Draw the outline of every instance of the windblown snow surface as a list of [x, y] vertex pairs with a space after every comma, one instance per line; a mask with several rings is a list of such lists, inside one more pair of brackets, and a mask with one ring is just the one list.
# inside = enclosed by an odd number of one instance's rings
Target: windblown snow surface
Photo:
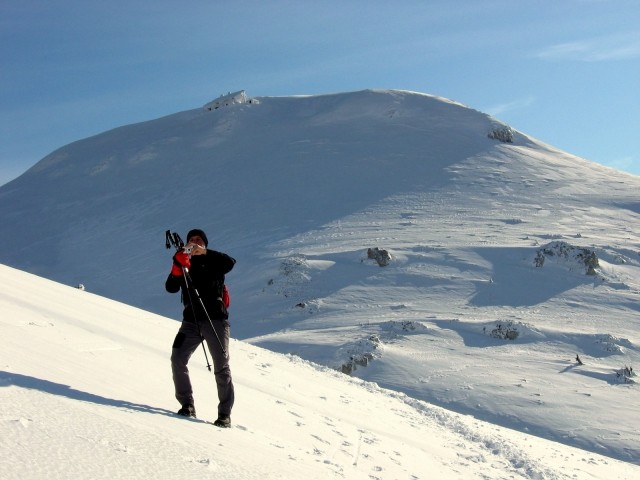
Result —
[[[0, 236], [11, 240], [1, 252], [2, 295], [2, 469], [12, 478], [175, 478], [338, 477], [351, 478], [638, 478], [640, 455], [640, 406], [635, 368], [640, 362], [638, 328], [640, 179], [564, 153], [456, 102], [414, 92], [369, 90], [361, 92], [303, 97], [248, 97], [244, 92], [212, 103], [220, 108], [191, 110], [148, 122], [122, 127], [59, 149], [0, 190]], [[191, 359], [200, 421], [176, 419], [168, 358], [180, 315], [179, 298], [163, 292], [173, 253], [163, 245], [167, 228], [184, 235], [193, 226], [206, 230], [212, 248], [227, 252], [239, 261], [226, 280], [232, 292], [232, 369], [238, 390], [231, 431], [220, 431], [205, 422], [215, 418], [214, 383], [200, 350]]]
[[199, 397], [197, 421], [176, 417], [168, 363], [168, 351], [177, 327], [175, 321], [6, 267], [0, 267], [3, 290], [0, 296], [4, 348], [0, 351], [0, 398], [3, 406], [0, 418], [0, 459], [3, 479], [79, 478], [264, 479], [304, 478], [403, 479], [610, 478], [637, 479], [640, 467], [462, 415], [314, 364], [295, 356], [275, 353], [238, 340], [231, 343], [237, 398], [232, 429], [219, 429], [210, 424], [216, 414], [214, 376], [207, 371], [201, 351], [193, 357], [191, 371]]

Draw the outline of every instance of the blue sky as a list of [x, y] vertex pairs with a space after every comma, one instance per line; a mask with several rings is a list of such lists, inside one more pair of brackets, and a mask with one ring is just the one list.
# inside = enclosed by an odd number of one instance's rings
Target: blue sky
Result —
[[0, 0], [0, 185], [18, 176], [58, 147], [116, 127], [199, 107], [223, 93], [244, 89], [251, 96], [281, 96], [343, 92], [372, 88], [405, 89], [446, 97], [492, 115], [526, 133], [575, 155], [640, 175], [640, 3], [636, 0], [525, 0], [319, 1], [226, 1], [206, 0], [182, 1]]

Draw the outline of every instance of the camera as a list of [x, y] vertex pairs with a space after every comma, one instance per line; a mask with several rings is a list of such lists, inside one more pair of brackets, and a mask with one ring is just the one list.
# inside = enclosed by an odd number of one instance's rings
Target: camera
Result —
[[181, 250], [190, 255], [195, 248], [200, 247], [197, 244], [191, 243], [184, 245], [184, 243], [178, 234], [167, 229], [166, 234], [166, 247], [167, 249], [174, 245], [177, 251]]

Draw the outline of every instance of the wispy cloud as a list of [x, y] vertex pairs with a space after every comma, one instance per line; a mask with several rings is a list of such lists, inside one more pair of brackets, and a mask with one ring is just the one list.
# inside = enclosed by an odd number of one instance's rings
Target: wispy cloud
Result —
[[522, 109], [528, 107], [534, 103], [535, 99], [533, 96], [530, 96], [522, 98], [513, 100], [509, 102], [487, 107], [482, 110], [492, 116], [499, 116], [505, 113], [510, 111]]
[[548, 47], [536, 53], [535, 56], [545, 60], [567, 60], [593, 62], [630, 59], [640, 57], [640, 31], [617, 34], [585, 40], [563, 43]]
[[620, 158], [615, 158], [608, 161], [605, 161], [602, 163], [618, 170], [625, 171], [636, 175], [640, 175], [640, 157], [634, 155]]

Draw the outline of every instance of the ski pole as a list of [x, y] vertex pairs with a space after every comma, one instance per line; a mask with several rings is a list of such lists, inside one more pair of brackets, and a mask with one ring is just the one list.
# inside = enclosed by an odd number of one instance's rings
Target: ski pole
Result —
[[[228, 353], [223, 344], [218, 334], [208, 313], [205, 306], [203, 301], [197, 289], [193, 286], [193, 291], [194, 291], [202, 309], [212, 329], [224, 356], [227, 360], [229, 358]], [[185, 275], [189, 277], [189, 281], [191, 281], [188, 272], [183, 266], [183, 271], [185, 271]], [[190, 301], [191, 301], [191, 297], [189, 292]], [[187, 288], [188, 293], [190, 288]], [[194, 312], [194, 319], [195, 317], [195, 310]], [[196, 323], [197, 325], [197, 318]], [[198, 327], [199, 330], [199, 324]]]
[[[184, 243], [178, 234], [169, 230], [166, 230], [166, 247], [168, 250], [172, 244], [175, 248], [177, 252], [184, 247]], [[210, 364], [204, 343], [204, 338], [194, 312], [194, 319], [197, 327], [205, 357], [207, 369], [211, 372], [211, 364]], [[192, 300], [188, 282], [191, 279], [187, 280], [188, 271], [185, 267], [181, 265], [186, 290], [189, 297], [189, 301], [193, 308], [193, 302]]]
[[211, 372], [211, 365], [209, 361], [204, 343], [204, 337], [201, 331], [197, 318], [195, 318], [195, 311], [193, 311], [193, 302], [191, 296], [189, 285], [187, 281], [188, 270], [182, 265], [183, 275], [185, 281], [187, 293], [189, 297], [189, 301], [194, 315], [194, 318], [199, 335], [201, 339], [201, 343], [205, 357], [207, 369]]
[[[203, 342], [202, 342], [208, 369], [211, 371], [211, 369], [204, 345], [204, 336], [203, 336], [197, 319], [195, 313], [193, 300], [191, 294], [192, 288], [212, 329], [225, 358], [229, 358], [228, 353], [223, 344], [219, 336], [207, 311], [203, 301], [197, 289], [193, 286], [193, 282], [189, 274], [188, 269], [181, 265], [183, 273], [183, 277], [185, 281], [185, 285], [194, 317], [195, 322], [200, 336]], [[184, 248], [184, 243], [178, 234], [167, 229], [166, 234], [166, 248], [170, 248], [171, 244], [176, 248], [176, 252]]]

